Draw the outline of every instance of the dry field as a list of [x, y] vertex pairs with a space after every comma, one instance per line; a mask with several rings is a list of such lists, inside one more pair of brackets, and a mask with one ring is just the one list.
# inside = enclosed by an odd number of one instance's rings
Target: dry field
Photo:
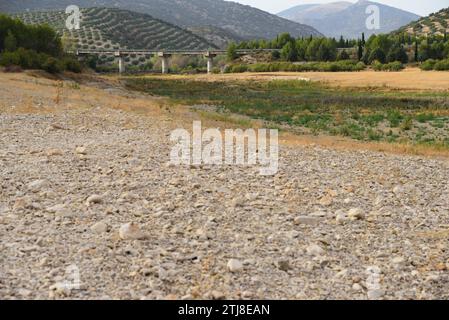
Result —
[[386, 89], [442, 91], [449, 91], [449, 72], [423, 71], [417, 68], [410, 68], [400, 72], [376, 72], [372, 71], [354, 72], [313, 72], [301, 73], [289, 72], [267, 73], [252, 73], [230, 74], [206, 75], [192, 75], [152, 76], [157, 78], [190, 79], [195, 79], [201, 81], [243, 80], [271, 80], [278, 79], [282, 80], [301, 79], [308, 79], [312, 81], [316, 81], [338, 87], [382, 87]]

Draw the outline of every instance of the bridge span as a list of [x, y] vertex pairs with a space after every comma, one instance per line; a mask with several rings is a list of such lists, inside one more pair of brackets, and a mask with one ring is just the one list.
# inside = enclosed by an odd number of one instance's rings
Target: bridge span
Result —
[[[165, 74], [169, 72], [169, 58], [173, 55], [193, 55], [202, 56], [207, 59], [207, 72], [211, 74], [213, 67], [213, 59], [218, 55], [226, 54], [227, 50], [153, 50], [131, 49], [109, 50], [89, 50], [78, 50], [69, 52], [77, 55], [77, 56], [100, 55], [113, 55], [118, 59], [119, 73], [124, 73], [126, 69], [124, 57], [128, 55], [156, 55], [161, 59], [162, 69], [162, 73]], [[271, 52], [280, 51], [280, 49], [241, 49], [236, 51], [236, 55], [243, 55], [264, 52]]]

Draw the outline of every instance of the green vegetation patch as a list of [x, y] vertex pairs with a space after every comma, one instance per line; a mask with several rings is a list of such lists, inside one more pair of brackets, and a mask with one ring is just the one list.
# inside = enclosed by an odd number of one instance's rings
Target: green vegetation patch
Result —
[[267, 121], [268, 125], [275, 125], [299, 132], [314, 134], [326, 134], [343, 136], [364, 141], [410, 142], [408, 143], [442, 144], [449, 139], [449, 116], [436, 116], [437, 112], [449, 110], [449, 98], [447, 93], [397, 92], [387, 92], [381, 89], [338, 89], [307, 81], [276, 80], [265, 82], [234, 81], [214, 82], [183, 80], [171, 80], [147, 78], [126, 78], [126, 84], [130, 89], [142, 91], [156, 95], [169, 97], [180, 103], [193, 104], [208, 104], [220, 107], [221, 112], [228, 114], [233, 113]]

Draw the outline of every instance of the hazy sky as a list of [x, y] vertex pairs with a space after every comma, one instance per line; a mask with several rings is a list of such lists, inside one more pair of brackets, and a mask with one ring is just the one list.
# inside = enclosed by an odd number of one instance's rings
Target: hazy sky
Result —
[[[428, 15], [428, 14], [449, 6], [449, 0], [374, 0], [377, 2], [410, 11], [420, 15]], [[253, 6], [272, 13], [277, 13], [285, 9], [287, 9], [296, 5], [304, 4], [325, 3], [334, 2], [339, 0], [233, 0], [233, 1]], [[358, 2], [355, 0], [349, 0], [349, 2]]]

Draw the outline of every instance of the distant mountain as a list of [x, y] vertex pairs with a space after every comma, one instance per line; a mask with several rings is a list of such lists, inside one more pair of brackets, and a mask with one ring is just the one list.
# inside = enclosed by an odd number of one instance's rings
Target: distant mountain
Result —
[[[0, 0], [0, 11], [12, 13], [13, 12], [53, 10], [62, 10], [73, 4], [82, 7], [112, 7], [130, 10], [142, 13], [147, 13], [157, 18], [182, 27], [202, 30], [213, 27], [226, 32], [230, 35], [235, 35], [239, 38], [248, 39], [271, 39], [284, 32], [288, 32], [294, 36], [321, 35], [318, 31], [312, 27], [288, 20], [252, 7], [239, 4], [234, 2], [219, 0], [19, 0]], [[201, 36], [207, 36], [203, 32]]]
[[445, 8], [436, 13], [434, 13], [426, 17], [424, 17], [401, 28], [396, 32], [404, 32], [415, 35], [419, 36], [440, 35], [449, 34], [449, 8]]
[[346, 1], [342, 1], [340, 2], [336, 2], [325, 4], [313, 4], [299, 5], [286, 10], [279, 13], [278, 15], [287, 19], [294, 21], [309, 21], [313, 22], [316, 20], [325, 18], [327, 15], [334, 14], [348, 8], [354, 4]]
[[[304, 23], [314, 27], [326, 36], [333, 37], [339, 37], [342, 35], [346, 38], [359, 38], [363, 31], [367, 37], [372, 34], [387, 33], [395, 30], [413, 21], [418, 20], [420, 16], [406, 11], [382, 4], [365, 0], [360, 0], [355, 3], [345, 1], [326, 4], [304, 5], [297, 6], [279, 13], [278, 15], [296, 22]], [[369, 30], [366, 26], [366, 21], [369, 16], [366, 12], [368, 5], [375, 5], [379, 7], [380, 13], [380, 30]]]

